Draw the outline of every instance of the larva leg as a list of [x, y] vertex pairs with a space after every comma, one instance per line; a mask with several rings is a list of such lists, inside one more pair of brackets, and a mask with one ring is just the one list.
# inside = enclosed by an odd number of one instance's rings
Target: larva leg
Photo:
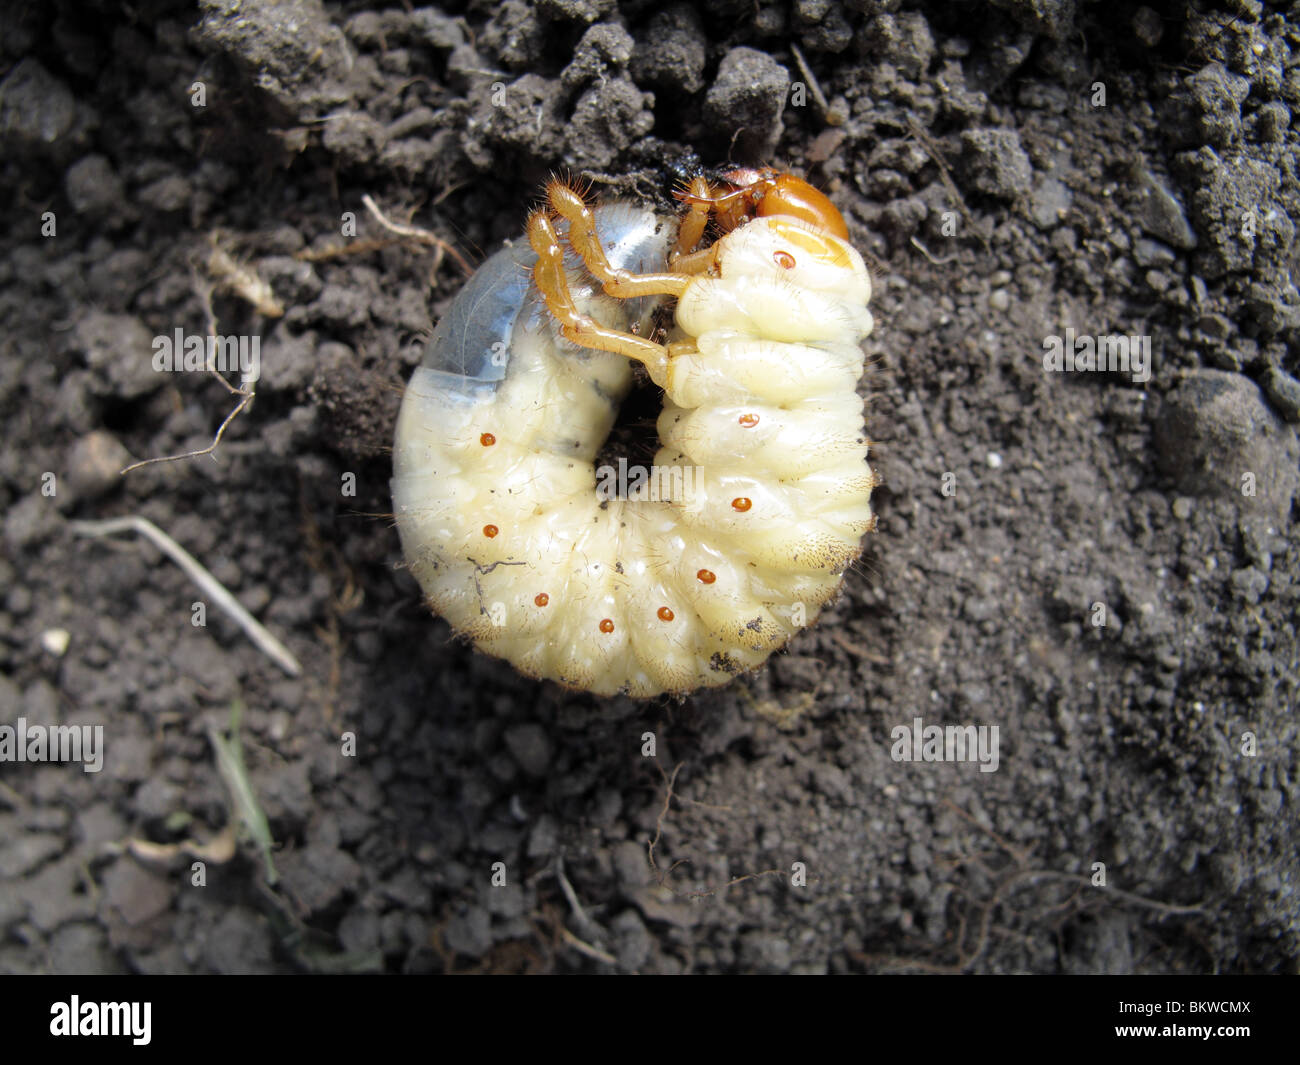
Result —
[[690, 281], [690, 277], [677, 273], [657, 273], [637, 274], [611, 266], [596, 230], [594, 215], [581, 196], [557, 179], [548, 185], [547, 193], [550, 204], [569, 224], [568, 240], [594, 277], [601, 282], [606, 293], [617, 298], [633, 298], [655, 295], [681, 296]]
[[670, 259], [670, 263], [674, 269], [684, 274], [693, 276], [711, 272], [718, 260], [720, 249], [720, 244], [716, 242], [710, 247]]
[[712, 208], [713, 192], [706, 179], [697, 176], [689, 185], [683, 198], [688, 205], [688, 212], [681, 222], [676, 243], [669, 260], [673, 265], [693, 251], [703, 237]]
[[558, 322], [565, 338], [584, 347], [620, 354], [643, 363], [656, 383], [662, 383], [666, 378], [668, 352], [665, 347], [629, 332], [613, 329], [602, 325], [578, 309], [569, 288], [565, 272], [563, 246], [553, 224], [544, 212], [537, 211], [529, 218], [527, 230], [530, 244], [538, 256], [534, 271], [534, 278], [550, 312]]
[[[751, 189], [745, 187], [723, 191], [711, 185], [702, 177], [695, 177], [679, 197], [689, 210], [680, 226], [678, 240], [668, 260], [674, 270], [695, 273], [713, 265], [716, 260], [716, 244], [702, 251], [691, 253], [702, 238], [710, 216], [715, 217], [723, 233], [728, 233], [753, 216]], [[696, 262], [702, 262], [702, 266], [692, 266]]]
[[712, 273], [718, 261], [720, 249], [718, 241], [701, 250], [695, 250], [704, 235], [710, 216], [716, 213], [724, 227], [733, 228], [735, 224], [733, 216], [743, 191], [728, 193], [720, 193], [702, 177], [696, 177], [679, 197], [688, 206], [688, 213], [680, 224], [676, 243], [668, 261], [674, 272], [691, 275]]

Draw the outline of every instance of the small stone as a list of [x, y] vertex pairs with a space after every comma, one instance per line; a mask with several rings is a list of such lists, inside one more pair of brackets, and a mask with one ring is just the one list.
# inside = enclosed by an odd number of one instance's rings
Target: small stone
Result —
[[122, 181], [114, 171], [108, 159], [101, 154], [89, 154], [70, 166], [65, 176], [65, 191], [75, 211], [81, 214], [100, 215], [120, 210], [124, 193]]
[[0, 880], [12, 880], [26, 875], [62, 850], [62, 842], [59, 836], [26, 832], [17, 835], [0, 846]]
[[71, 637], [68, 630], [60, 628], [53, 628], [42, 631], [41, 642], [43, 649], [57, 658], [61, 658], [67, 651]]
[[61, 716], [59, 692], [46, 680], [42, 678], [34, 682], [23, 691], [21, 713], [30, 725], [53, 726], [60, 723]]
[[271, 929], [266, 918], [242, 906], [232, 906], [213, 924], [205, 925], [206, 941], [203, 945], [203, 961], [208, 968], [219, 974], [245, 974], [266, 973], [272, 971], [272, 956], [273, 942]]
[[459, 953], [472, 957], [479, 957], [487, 952], [492, 946], [491, 923], [490, 916], [486, 910], [480, 907], [474, 907], [455, 915], [448, 921], [443, 934], [443, 940], [446, 946]]
[[789, 939], [775, 933], [755, 930], [744, 934], [741, 939], [740, 950], [740, 964], [747, 973], [783, 973], [789, 970], [792, 957]]
[[602, 16], [610, 13], [615, 7], [615, 0], [538, 0], [537, 8], [540, 15], [553, 21], [573, 21], [585, 23], [592, 23]]
[[358, 908], [349, 912], [339, 924], [338, 935], [341, 946], [349, 953], [357, 955], [365, 955], [378, 951], [380, 940], [380, 925], [378, 916], [371, 911]]
[[163, 820], [183, 808], [185, 797], [181, 787], [155, 774], [147, 778], [134, 793], [132, 808], [136, 816], [142, 819], [154, 819]]
[[[293, 114], [310, 99], [315, 84], [336, 79], [340, 84], [354, 67], [355, 55], [347, 46], [345, 35], [319, 0], [270, 0], [258, 3], [220, 2], [199, 4], [203, 16], [191, 32], [201, 51], [225, 54], [249, 72], [257, 88], [268, 93]], [[303, 100], [296, 92], [304, 87], [309, 95]]]
[[545, 774], [549, 765], [551, 750], [550, 741], [544, 729], [539, 725], [532, 723], [525, 723], [507, 729], [505, 736], [506, 745], [514, 759], [527, 774], [534, 777], [540, 777]]
[[[801, 31], [801, 39], [807, 51], [838, 53], [844, 51], [854, 40], [854, 29], [838, 5], [833, 5], [827, 0], [796, 0], [794, 12]], [[760, 10], [760, 15], [755, 20], [755, 26], [766, 21], [780, 11], [776, 4]], [[772, 25], [758, 30], [761, 36], [781, 36], [785, 27]]]
[[1205, 335], [1211, 339], [1221, 342], [1227, 339], [1233, 328], [1232, 323], [1226, 316], [1216, 313], [1201, 316], [1197, 324], [1199, 330]]
[[[1197, 151], [1181, 153], [1176, 159], [1184, 186], [1190, 190], [1189, 208], [1198, 233], [1204, 241], [1194, 264], [1197, 273], [1217, 279], [1238, 270], [1261, 274], [1276, 257], [1278, 248], [1289, 247], [1295, 236], [1295, 226], [1285, 211], [1272, 207], [1281, 181], [1280, 170], [1269, 161], [1253, 153], [1235, 152], [1218, 153], [1204, 144]], [[1281, 293], [1276, 291], [1252, 293], [1252, 297], [1263, 297], [1259, 313], [1278, 302]], [[1286, 316], [1285, 309], [1280, 307], [1269, 314]]]
[[616, 881], [625, 894], [631, 895], [648, 884], [650, 873], [646, 847], [634, 841], [626, 840], [613, 847], [612, 862]]
[[645, 964], [650, 956], [652, 948], [652, 939], [639, 914], [634, 910], [629, 909], [618, 915], [610, 925], [616, 944], [615, 951], [621, 968], [627, 971], [635, 971]]
[[1289, 423], [1300, 423], [1300, 381], [1276, 366], [1271, 366], [1262, 379], [1263, 389], [1272, 404]]
[[1241, 131], [1241, 105], [1250, 92], [1250, 82], [1246, 78], [1230, 73], [1220, 62], [1211, 62], [1186, 81], [1187, 93], [1196, 116], [1194, 124], [1200, 140], [1222, 150], [1240, 138]]
[[301, 850], [289, 852], [275, 859], [284, 884], [304, 910], [311, 913], [324, 911], [333, 905], [346, 893], [355, 891], [364, 878], [363, 868], [348, 852], [331, 845], [311, 843]]
[[637, 83], [690, 95], [703, 89], [706, 58], [705, 39], [699, 14], [689, 4], [675, 4], [653, 15], [641, 36], [640, 45], [633, 53], [631, 72]]
[[1252, 605], [1258, 603], [1270, 585], [1268, 575], [1252, 565], [1235, 571], [1232, 575], [1231, 582], [1235, 595]]
[[919, 80], [927, 70], [935, 49], [934, 39], [927, 21], [922, 14], [910, 12], [897, 14], [886, 13], [878, 15], [865, 24], [860, 35], [860, 48], [871, 59], [890, 63], [908, 80]]
[[1173, 263], [1176, 257], [1173, 251], [1163, 243], [1147, 237], [1141, 237], [1134, 242], [1133, 251], [1134, 259], [1139, 266], [1146, 267], [1167, 266]]
[[1163, 21], [1160, 15], [1150, 7], [1142, 6], [1134, 13], [1131, 23], [1135, 36], [1147, 47], [1155, 47], [1160, 41], [1163, 35]]
[[1203, 369], [1188, 374], [1164, 397], [1155, 425], [1154, 440], [1158, 464], [1180, 492], [1191, 495], [1210, 495], [1231, 500], [1244, 507], [1264, 509], [1278, 515], [1286, 515], [1300, 487], [1300, 446], [1294, 429], [1272, 413], [1255, 382], [1237, 373]]
[[1279, 143], [1283, 141], [1291, 122], [1291, 113], [1289, 108], [1280, 101], [1271, 101], [1261, 106], [1256, 113], [1256, 128], [1260, 141], [1267, 143]]
[[654, 125], [653, 95], [641, 92], [626, 76], [593, 84], [580, 98], [569, 121], [566, 136], [570, 157], [575, 166], [597, 169], [605, 169], [637, 139], [650, 132]]
[[1058, 224], [1072, 205], [1073, 195], [1070, 189], [1058, 179], [1049, 176], [1043, 178], [1035, 184], [1030, 203], [1030, 214], [1036, 226], [1047, 231]]
[[39, 540], [51, 538], [57, 534], [58, 514], [50, 499], [36, 490], [8, 507], [4, 515], [3, 537], [6, 542], [12, 549], [20, 549]]
[[634, 39], [624, 28], [615, 24], [599, 24], [588, 27], [574, 50], [573, 58], [561, 75], [561, 82], [568, 88], [579, 88], [594, 80], [602, 80], [625, 67], [631, 58], [634, 50]]
[[73, 494], [80, 499], [97, 499], [122, 483], [120, 471], [131, 462], [131, 455], [112, 433], [104, 430], [95, 430], [77, 439], [69, 455], [67, 469], [67, 483]]
[[338, 157], [345, 164], [355, 166], [365, 166], [382, 150], [387, 141], [386, 128], [363, 111], [346, 111], [332, 118], [325, 124], [321, 137], [323, 146]]
[[431, 7], [421, 7], [411, 13], [410, 24], [420, 39], [435, 48], [444, 51], [454, 49], [465, 42], [464, 31], [458, 19], [447, 15]]
[[24, 585], [18, 585], [11, 588], [5, 599], [5, 608], [10, 613], [19, 617], [25, 616], [31, 611], [33, 603], [33, 595], [30, 589]]
[[[1300, 294], [1293, 285], [1282, 277], [1278, 277], [1276, 283], [1252, 282], [1248, 287], [1242, 302], [1246, 317], [1256, 325], [1261, 336], [1268, 337], [1300, 329]], [[1287, 230], [1294, 227], [1288, 222], [1267, 239], [1272, 243], [1280, 242], [1289, 247], [1293, 236]]]
[[168, 881], [147, 871], [130, 858], [122, 857], [117, 860], [105, 875], [101, 905], [105, 913], [134, 927], [160, 915], [170, 907], [172, 899], [172, 886]]
[[1012, 200], [1030, 191], [1033, 178], [1033, 168], [1016, 132], [1009, 129], [986, 128], [966, 131], [962, 134], [963, 153], [961, 167], [966, 182], [974, 191], [1006, 200]]
[[472, 163], [485, 168], [499, 164], [500, 153], [518, 152], [530, 158], [545, 160], [557, 157], [562, 153], [562, 138], [567, 122], [567, 94], [557, 79], [547, 79], [532, 73], [526, 73], [507, 85], [502, 106], [494, 106], [490, 97], [485, 97], [466, 138], [464, 148]]
[[988, 452], [985, 457], [985, 461], [988, 468], [996, 470], [1002, 467], [1003, 463], [1003, 458], [998, 452]]
[[735, 137], [737, 158], [760, 159], [769, 157], [774, 151], [782, 130], [782, 119], [790, 84], [790, 72], [767, 53], [746, 47], [737, 47], [730, 50], [721, 61], [715, 81], [706, 94], [703, 115], [706, 125], [727, 144]]
[[139, 190], [135, 195], [136, 200], [149, 210], [161, 213], [169, 213], [181, 211], [190, 204], [193, 195], [190, 181], [178, 174], [172, 174], [160, 178]]
[[92, 975], [125, 975], [128, 970], [111, 948], [101, 926], [88, 922], [77, 922], [58, 929], [51, 937], [48, 950], [48, 964], [50, 973], [81, 976]]
[[1184, 521], [1188, 519], [1193, 511], [1193, 502], [1188, 497], [1180, 496], [1173, 501], [1171, 508], [1174, 517], [1180, 520]]
[[1003, 10], [1025, 30], [1033, 34], [1043, 34], [1054, 40], [1064, 40], [1075, 25], [1076, 0], [998, 0], [995, 6]]
[[1144, 169], [1139, 176], [1135, 205], [1135, 219], [1140, 227], [1148, 234], [1175, 248], [1190, 250], [1197, 245], [1197, 236], [1186, 216], [1182, 203], [1161, 181]]
[[522, 916], [527, 910], [527, 900], [520, 884], [508, 883], [499, 887], [493, 887], [487, 896], [487, 905], [492, 914], [505, 919], [510, 919]]
[[911, 196], [890, 201], [881, 213], [879, 228], [888, 238], [892, 247], [902, 247], [917, 231], [927, 218], [930, 209], [919, 197]]
[[0, 83], [0, 141], [10, 139], [35, 147], [50, 147], [69, 133], [76, 121], [76, 103], [72, 92], [64, 83], [56, 78], [34, 58], [27, 57], [20, 60]]
[[1010, 297], [1006, 289], [997, 289], [990, 294], [989, 300], [990, 308], [998, 312], [1004, 312], [1008, 310], [1010, 306]]
[[519, 71], [535, 67], [546, 42], [546, 32], [532, 7], [516, 0], [505, 0], [498, 5], [491, 19], [478, 35], [478, 44], [488, 52], [495, 55], [508, 69]]
[[549, 815], [543, 814], [538, 819], [529, 836], [526, 851], [527, 857], [536, 858], [552, 855], [558, 844], [558, 827], [556, 821]]
[[91, 919], [95, 914], [96, 902], [94, 896], [86, 888], [87, 872], [84, 856], [73, 853], [46, 864], [37, 872], [19, 885], [17, 892], [26, 904], [29, 919], [35, 927], [45, 932], [50, 932], [62, 925], [74, 921]]
[[142, 321], [132, 315], [112, 314], [91, 308], [74, 327], [73, 343], [84, 354], [87, 364], [94, 373], [93, 382], [96, 391], [128, 400], [136, 399], [155, 391], [165, 383], [167, 375], [154, 372], [152, 361], [154, 352], [153, 339]]

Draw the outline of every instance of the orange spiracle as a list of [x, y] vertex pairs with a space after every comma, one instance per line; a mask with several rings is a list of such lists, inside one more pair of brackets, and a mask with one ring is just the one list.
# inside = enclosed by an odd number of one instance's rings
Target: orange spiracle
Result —
[[613, 632], [615, 628], [615, 625], [612, 619], [607, 618], [601, 620], [599, 624], [600, 631], [605, 634], [609, 634]]
[[669, 622], [673, 620], [675, 615], [671, 609], [666, 606], [662, 606], [657, 610], [657, 615], [663, 622]]

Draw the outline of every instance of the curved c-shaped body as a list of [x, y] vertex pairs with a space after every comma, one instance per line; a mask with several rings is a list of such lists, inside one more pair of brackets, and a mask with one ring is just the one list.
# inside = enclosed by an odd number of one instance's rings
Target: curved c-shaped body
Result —
[[[841, 238], [797, 218], [758, 217], [720, 240], [716, 275], [693, 278], [676, 305], [677, 339], [668, 362], [658, 455], [646, 481], [621, 483], [624, 498], [610, 498], [611, 473], [592, 464], [634, 379], [628, 358], [564, 341], [529, 275], [534, 256], [522, 243], [485, 261], [443, 318], [403, 400], [395, 444], [393, 495], [405, 556], [433, 608], [482, 650], [510, 661], [523, 673], [600, 693], [643, 697], [725, 683], [733, 674], [760, 664], [833, 598], [865, 532], [874, 526], [862, 400], [855, 391], [865, 361], [859, 343], [872, 329], [869, 276], [858, 253]], [[637, 207], [614, 202], [594, 210], [611, 266], [639, 272], [663, 270], [676, 224]], [[577, 306], [605, 326], [647, 335], [653, 302], [607, 297], [574, 257], [567, 275]]]

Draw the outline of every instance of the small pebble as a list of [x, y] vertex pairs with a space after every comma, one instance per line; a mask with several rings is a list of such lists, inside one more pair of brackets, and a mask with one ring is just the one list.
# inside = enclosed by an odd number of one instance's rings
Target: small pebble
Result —
[[115, 436], [105, 430], [95, 430], [79, 438], [73, 446], [68, 459], [68, 480], [75, 493], [85, 499], [98, 498], [115, 488], [121, 481], [120, 470], [131, 462], [131, 455]]
[[1164, 29], [1162, 17], [1150, 7], [1144, 5], [1138, 8], [1134, 14], [1131, 23], [1134, 34], [1143, 44], [1150, 48], [1156, 46], [1162, 38]]
[[41, 642], [44, 649], [56, 657], [62, 657], [67, 651], [70, 641], [70, 634], [67, 630], [60, 628], [46, 629], [41, 636]]

